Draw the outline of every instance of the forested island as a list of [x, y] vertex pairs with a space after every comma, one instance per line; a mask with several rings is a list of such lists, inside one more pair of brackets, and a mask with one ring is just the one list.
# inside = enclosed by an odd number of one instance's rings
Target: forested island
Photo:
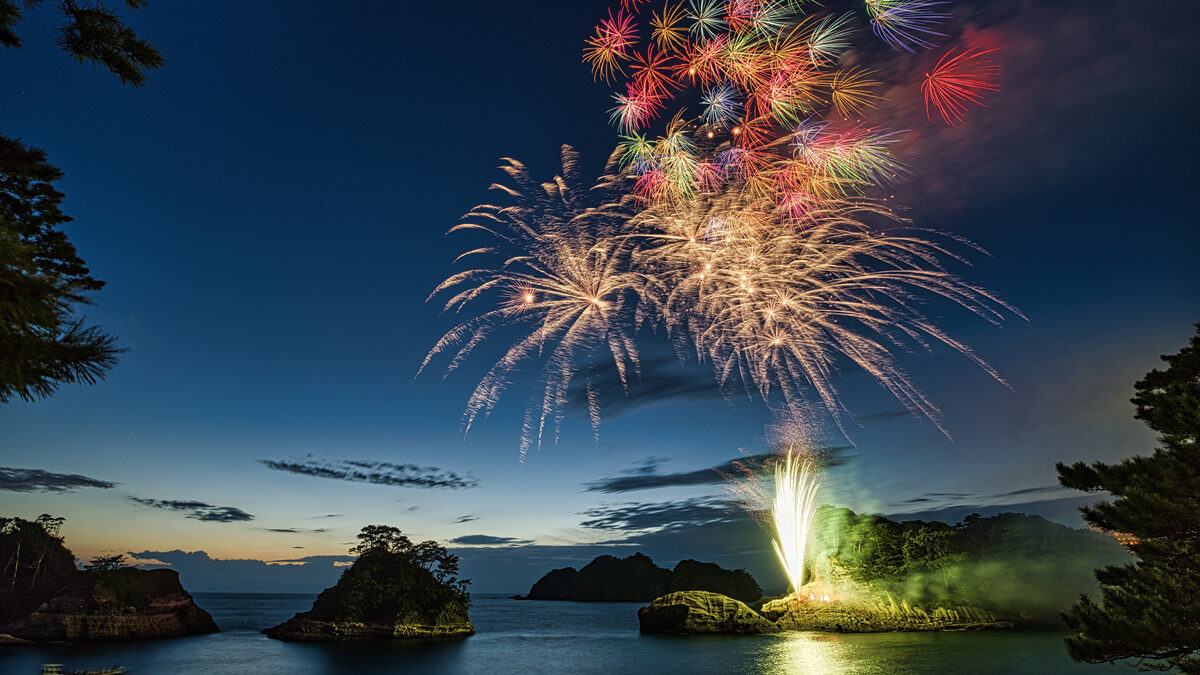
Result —
[[880, 516], [857, 514], [849, 510], [825, 505], [818, 509], [811, 548], [815, 553], [803, 586], [798, 592], [743, 602], [695, 588], [662, 596], [638, 612], [643, 632], [757, 633], [796, 630], [840, 632], [871, 632], [993, 628], [1059, 623], [1059, 614], [1083, 592], [1095, 592], [1094, 568], [1129, 561], [1129, 553], [1110, 535], [1058, 525], [1039, 516], [1009, 513], [988, 517], [972, 515], [955, 525], [924, 521], [897, 522]]
[[414, 543], [396, 527], [372, 525], [363, 528], [357, 537], [359, 542], [350, 552], [359, 556], [353, 565], [345, 570], [337, 583], [320, 594], [309, 611], [297, 614], [287, 621], [264, 631], [268, 637], [291, 641], [317, 641], [408, 638], [448, 638], [465, 637], [475, 633], [467, 611], [470, 600], [466, 580], [458, 579], [458, 558], [433, 541]]

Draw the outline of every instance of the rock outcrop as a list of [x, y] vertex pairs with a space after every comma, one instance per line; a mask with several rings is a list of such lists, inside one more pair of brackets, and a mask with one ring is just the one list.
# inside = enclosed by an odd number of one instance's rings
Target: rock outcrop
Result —
[[197, 606], [181, 585], [176, 571], [163, 569], [143, 570], [121, 566], [121, 556], [114, 557], [102, 568], [81, 571], [76, 568], [73, 555], [56, 533], [63, 520], [44, 515], [35, 522], [17, 518], [0, 518], [0, 641], [10, 643], [16, 640], [36, 641], [140, 640], [209, 633], [219, 630], [209, 614]]
[[984, 610], [966, 607], [928, 611], [903, 603], [897, 604], [890, 600], [864, 604], [799, 600], [790, 597], [767, 602], [759, 612], [736, 600], [719, 594], [701, 591], [685, 591], [663, 595], [637, 612], [642, 633], [711, 634], [761, 634], [785, 631], [808, 631], [850, 633], [917, 631], [974, 630], [1014, 627], [1013, 623]]
[[1015, 625], [988, 611], [971, 607], [937, 608], [930, 610], [912, 606], [905, 602], [897, 604], [889, 597], [886, 601], [878, 600], [870, 604], [860, 603], [853, 604], [814, 602], [785, 598], [768, 602], [760, 610], [763, 616], [774, 621], [782, 630], [859, 633], [882, 632], [908, 632], [1010, 628]]
[[98, 572], [79, 572], [50, 598], [27, 613], [0, 626], [0, 633], [31, 641], [110, 641], [156, 639], [217, 632], [219, 629], [209, 614], [195, 604], [191, 596], [181, 585], [176, 571], [164, 569], [148, 570], [125, 568]]
[[649, 605], [638, 610], [640, 629], [642, 633], [677, 633], [694, 634], [711, 633], [734, 634], [755, 634], [780, 632], [780, 627], [756, 612], [745, 604], [724, 595], [703, 591], [679, 591], [657, 598]]
[[458, 638], [470, 636], [475, 633], [464, 604], [455, 602], [449, 603], [433, 616], [418, 614], [403, 615], [388, 623], [315, 619], [312, 611], [296, 615], [292, 619], [264, 631], [268, 637], [288, 641], [327, 641], [373, 639], [446, 638]]
[[726, 570], [715, 564], [688, 560], [680, 561], [672, 571], [659, 567], [648, 557], [639, 552], [622, 559], [606, 555], [598, 557], [578, 571], [570, 567], [553, 570], [537, 581], [523, 599], [616, 602], [644, 602], [674, 591], [709, 591], [749, 602], [761, 597], [761, 589], [751, 575], [743, 570]]
[[461, 582], [439, 578], [415, 558], [409, 542], [404, 538], [405, 547], [394, 551], [381, 548], [363, 553], [342, 576], [336, 585], [325, 590], [320, 594], [309, 611], [297, 614], [287, 621], [264, 631], [269, 638], [293, 641], [328, 641], [374, 639], [439, 638], [461, 638], [475, 633], [467, 612], [468, 597]]

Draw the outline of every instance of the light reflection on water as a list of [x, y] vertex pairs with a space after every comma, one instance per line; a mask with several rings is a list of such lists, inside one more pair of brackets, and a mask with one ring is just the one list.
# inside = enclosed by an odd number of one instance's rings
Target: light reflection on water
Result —
[[854, 659], [849, 647], [839, 635], [812, 633], [789, 633], [780, 636], [764, 649], [759, 661], [762, 666], [762, 673], [775, 674], [805, 672], [841, 675], [863, 671], [854, 669]]

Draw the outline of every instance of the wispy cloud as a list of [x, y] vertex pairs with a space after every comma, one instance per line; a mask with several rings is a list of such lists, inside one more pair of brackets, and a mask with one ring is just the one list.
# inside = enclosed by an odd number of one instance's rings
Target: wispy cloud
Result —
[[478, 480], [469, 476], [462, 476], [454, 472], [437, 467], [424, 467], [412, 464], [402, 464], [342, 459], [316, 459], [310, 455], [297, 460], [277, 460], [263, 459], [257, 460], [270, 469], [315, 477], [401, 487], [464, 489], [478, 487]]
[[669, 400], [684, 400], [703, 401], [720, 399], [726, 397], [711, 370], [703, 366], [685, 365], [672, 356], [645, 356], [640, 363], [640, 375], [627, 373], [623, 378], [611, 361], [600, 362], [580, 369], [568, 394], [569, 410], [586, 412], [592, 399], [598, 404], [603, 416], [609, 419], [646, 405]]
[[1018, 497], [1043, 496], [1045, 500], [1062, 498], [1070, 492], [1058, 485], [1044, 485], [994, 493], [938, 492], [929, 492], [922, 495], [894, 503], [895, 507], [918, 506], [924, 511], [934, 505], [940, 508], [960, 508], [1002, 505]]
[[581, 523], [581, 527], [604, 530], [627, 532], [647, 532], [696, 527], [702, 525], [736, 520], [748, 517], [738, 503], [727, 500], [692, 498], [684, 500], [661, 502], [646, 502], [599, 506], [582, 512], [588, 519]]
[[[690, 486], [722, 483], [729, 477], [740, 477], [761, 471], [764, 466], [778, 457], [775, 452], [737, 457], [717, 465], [691, 471], [668, 473], [657, 473], [663, 460], [659, 458], [650, 458], [620, 475], [601, 479], [585, 484], [588, 492], [618, 493], [677, 486]], [[846, 454], [851, 446], [839, 446], [826, 449], [824, 453], [824, 465], [829, 468], [846, 463], [853, 457]]]
[[448, 541], [454, 544], [469, 546], [518, 546], [532, 544], [531, 540], [520, 539], [511, 537], [502, 537], [480, 534], [466, 535], [454, 538]]
[[220, 522], [225, 523], [247, 521], [253, 520], [254, 516], [236, 507], [222, 506], [217, 506], [197, 501], [163, 500], [129, 497], [132, 501], [149, 507], [186, 513], [186, 517], [208, 522]]
[[458, 518], [452, 522], [456, 524], [460, 524], [474, 521], [479, 519], [477, 515], [469, 514], [458, 517]]
[[0, 467], [0, 490], [19, 492], [40, 492], [63, 493], [74, 492], [77, 488], [86, 487], [109, 489], [115, 487], [115, 483], [77, 474], [54, 473], [38, 469], [23, 469], [7, 467]]

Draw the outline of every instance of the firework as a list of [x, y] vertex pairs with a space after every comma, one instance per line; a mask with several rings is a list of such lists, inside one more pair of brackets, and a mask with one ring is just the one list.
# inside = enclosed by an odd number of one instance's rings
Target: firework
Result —
[[815, 463], [789, 447], [785, 457], [774, 466], [774, 484], [775, 492], [772, 504], [772, 513], [776, 537], [772, 542], [776, 553], [787, 574], [793, 593], [799, 598], [804, 579], [806, 552], [817, 506], [816, 495], [820, 486], [815, 474]]
[[743, 107], [739, 94], [732, 84], [725, 83], [706, 90], [700, 101], [705, 108], [701, 119], [707, 124], [723, 128], [734, 126], [741, 116]]
[[847, 362], [863, 370], [913, 412], [937, 422], [939, 414], [898, 365], [891, 350], [928, 347], [930, 341], [942, 343], [962, 353], [999, 379], [998, 375], [963, 344], [943, 331], [917, 309], [924, 299], [949, 299], [988, 321], [998, 322], [1012, 307], [945, 270], [945, 259], [964, 259], [952, 249], [970, 244], [946, 235], [897, 223], [891, 228], [867, 227], [861, 217], [893, 217], [883, 207], [861, 199], [814, 197], [808, 205], [806, 228], [786, 227], [777, 206], [732, 185], [718, 198], [701, 197], [651, 207], [635, 219], [641, 241], [632, 258], [655, 282], [642, 287], [643, 301], [655, 305], [673, 339], [709, 363], [722, 384], [739, 381], [767, 401], [777, 391], [783, 411], [807, 410], [814, 397], [844, 430], [835, 376]]
[[[850, 15], [805, 15], [808, 5], [797, 0], [678, 0], [647, 12], [641, 0], [625, 0], [602, 21], [585, 44], [584, 57], [597, 79], [625, 78], [610, 114], [622, 140], [597, 186], [581, 187], [572, 150], [564, 149], [562, 175], [542, 184], [532, 180], [519, 162], [506, 160], [513, 187], [500, 187], [515, 203], [476, 207], [453, 232], [475, 232], [492, 240], [463, 254], [466, 261], [492, 256], [496, 262], [456, 273], [441, 283], [430, 297], [448, 294], [444, 309], [468, 316], [434, 344], [420, 369], [445, 352], [451, 373], [486, 341], [515, 337], [474, 388], [464, 412], [465, 429], [491, 411], [521, 366], [539, 362], [541, 391], [527, 409], [521, 443], [522, 455], [549, 432], [557, 439], [572, 382], [583, 359], [609, 358], [623, 379], [638, 368], [637, 329], [645, 324], [664, 328], [679, 352], [710, 364], [721, 386], [737, 382], [781, 415], [821, 408], [845, 432], [836, 376], [850, 366], [864, 371], [912, 412], [938, 422], [938, 412], [896, 363], [895, 353], [946, 344], [999, 378], [997, 373], [920, 311], [928, 301], [950, 301], [993, 323], [1015, 309], [948, 271], [947, 262], [965, 262], [970, 242], [905, 223], [869, 194], [906, 172], [894, 151], [899, 133], [851, 120], [879, 102], [870, 68], [838, 66], [853, 31]], [[995, 89], [986, 77], [997, 72], [983, 51], [948, 52], [922, 85], [928, 106], [952, 124], [983, 91]], [[900, 50], [929, 45], [945, 3], [920, 0], [865, 0], [875, 33]], [[701, 104], [699, 116], [689, 117], [675, 99], [689, 90]], [[587, 389], [587, 407], [594, 434], [601, 416], [595, 395]], [[643, 13], [649, 15], [645, 42], [638, 36]]]
[[837, 72], [833, 74], [829, 87], [832, 105], [844, 118], [849, 118], [857, 114], [864, 108], [874, 107], [881, 97], [873, 93], [873, 89], [878, 86], [879, 82], [869, 79], [872, 71], [864, 69], [851, 69]]
[[650, 23], [652, 28], [652, 36], [655, 42], [663, 51], [676, 52], [683, 50], [687, 45], [687, 29], [681, 24], [687, 15], [681, 3], [673, 6], [665, 5], [660, 12], [653, 15]]
[[[777, 0], [689, 0], [688, 5], [668, 3], [649, 15], [649, 45], [637, 48], [637, 20], [643, 18], [635, 4], [627, 4], [600, 23], [584, 54], [598, 80], [630, 72], [623, 90], [615, 94], [610, 119], [627, 138], [641, 134], [670, 111], [681, 91], [694, 91], [701, 104], [700, 115], [687, 120], [681, 107], [674, 113], [672, 127], [680, 120], [700, 138], [689, 149], [690, 156], [649, 154], [629, 165], [638, 179], [637, 192], [644, 200], [677, 200], [699, 192], [723, 189], [722, 175], [745, 181], [752, 191], [786, 207], [793, 221], [820, 195], [847, 192], [827, 189], [828, 185], [799, 184], [795, 169], [777, 173], [770, 167], [789, 160], [786, 144], [777, 142], [804, 120], [835, 113], [847, 120], [880, 101], [868, 68], [839, 69], [837, 59], [850, 46], [849, 37], [853, 29], [850, 15], [806, 16], [802, 3]], [[875, 177], [880, 171], [857, 172], [855, 178], [863, 188], [865, 177]], [[842, 180], [835, 170], [824, 180]]]
[[924, 0], [866, 0], [867, 10], [871, 17], [871, 25], [875, 34], [895, 49], [915, 52], [914, 47], [930, 48], [934, 45], [925, 36], [944, 36], [933, 29], [950, 15], [937, 11], [938, 6], [946, 4], [945, 2]]
[[[464, 411], [464, 426], [467, 431], [478, 417], [490, 413], [516, 370], [525, 362], [542, 358], [542, 397], [526, 413], [521, 445], [522, 458], [533, 444], [540, 444], [549, 422], [556, 438], [562, 418], [561, 411], [578, 360], [603, 350], [610, 354], [622, 378], [638, 365], [638, 351], [625, 326], [627, 291], [640, 283], [624, 262], [624, 252], [609, 235], [612, 225], [629, 217], [620, 200], [595, 210], [585, 205], [575, 175], [575, 151], [563, 146], [563, 174], [541, 185], [531, 179], [522, 163], [509, 159], [503, 167], [517, 187], [494, 186], [514, 198], [515, 206], [478, 205], [466, 216], [467, 222], [453, 227], [450, 232], [473, 231], [486, 234], [494, 243], [467, 251], [459, 259], [483, 255], [499, 256], [499, 263], [455, 273], [436, 287], [430, 297], [450, 292], [443, 309], [459, 313], [481, 299], [499, 297], [498, 302], [452, 328], [432, 347], [417, 373], [425, 369], [437, 354], [452, 353], [446, 374], [452, 372], [485, 340], [498, 330], [517, 331], [518, 337], [477, 384]], [[593, 400], [589, 411], [594, 427], [599, 427], [599, 412]]]
[[853, 27], [850, 22], [853, 17], [849, 14], [844, 14], [836, 17], [828, 15], [813, 26], [807, 37], [807, 46], [810, 59], [813, 65], [820, 65], [834, 63], [844, 51], [850, 48], [849, 36], [853, 33]]
[[628, 59], [630, 49], [636, 42], [638, 34], [633, 17], [620, 10], [614, 16], [610, 9], [609, 16], [598, 25], [594, 36], [588, 39], [585, 46], [583, 60], [591, 65], [594, 77], [609, 82], [618, 72], [622, 72], [620, 61]]
[[982, 93], [986, 91], [996, 91], [999, 87], [989, 80], [1000, 72], [1000, 67], [985, 57], [997, 49], [969, 50], [957, 54], [953, 47], [943, 55], [931, 72], [925, 74], [921, 87], [928, 119], [932, 119], [931, 107], [935, 108], [946, 123], [952, 125], [963, 120], [968, 104], [973, 103], [983, 106]]

